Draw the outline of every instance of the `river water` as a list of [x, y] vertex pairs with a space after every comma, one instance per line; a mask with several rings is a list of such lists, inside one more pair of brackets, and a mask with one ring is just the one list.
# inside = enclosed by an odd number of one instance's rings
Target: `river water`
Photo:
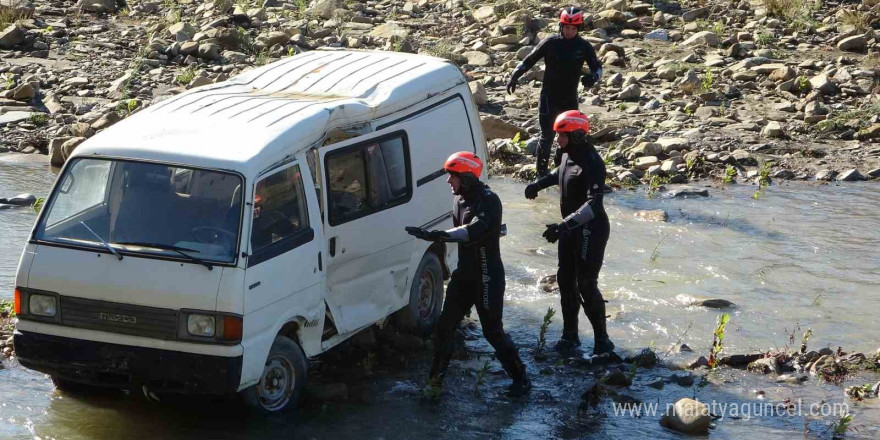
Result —
[[[854, 418], [847, 438], [880, 438], [880, 404], [876, 401], [853, 402], [844, 397], [842, 388], [811, 379], [803, 385], [777, 384], [772, 378], [725, 368], [707, 375], [709, 386], [668, 385], [657, 391], [646, 384], [683, 372], [660, 368], [639, 372], [627, 394], [648, 403], [659, 404], [658, 414], [617, 416], [608, 402], [598, 410], [578, 412], [579, 397], [591, 379], [589, 374], [534, 360], [528, 352], [534, 346], [543, 315], [550, 306], [558, 310], [558, 293], [547, 294], [538, 287], [539, 279], [555, 272], [555, 248], [540, 237], [544, 224], [559, 221], [557, 194], [552, 188], [531, 202], [522, 197], [523, 183], [493, 178], [491, 185], [504, 201], [504, 214], [509, 233], [501, 244], [508, 279], [504, 323], [521, 350], [536, 385], [528, 399], [514, 402], [499, 395], [507, 381], [495, 360], [481, 393], [474, 393], [475, 375], [491, 350], [483, 340], [468, 342], [471, 358], [453, 362], [444, 395], [439, 402], [428, 402], [417, 395], [427, 370], [427, 355], [406, 370], [380, 369], [364, 383], [364, 397], [309, 406], [292, 415], [264, 418], [243, 415], [237, 404], [199, 399], [174, 399], [156, 404], [116, 393], [81, 396], [56, 392], [48, 378], [6, 360], [0, 374], [0, 439], [277, 438], [368, 438], [401, 439], [430, 436], [440, 438], [681, 438], [657, 423], [667, 404], [685, 396], [719, 404], [712, 412], [728, 416], [715, 422], [711, 438], [734, 439], [758, 436], [768, 439], [800, 437], [830, 439], [832, 416], [758, 414], [760, 404], [802, 399], [804, 413], [814, 402], [847, 403]], [[690, 305], [695, 299], [718, 298], [736, 303], [724, 342], [726, 353], [742, 353], [799, 347], [801, 334], [811, 327], [810, 348], [836, 347], [873, 354], [880, 346], [880, 298], [880, 193], [875, 183], [846, 183], [817, 186], [794, 183], [770, 187], [755, 201], [753, 185], [729, 185], [726, 189], [710, 188], [709, 198], [670, 199], [646, 196], [643, 189], [618, 191], [605, 198], [612, 230], [599, 285], [609, 303], [609, 333], [621, 352], [652, 346], [664, 361], [678, 365], [708, 352], [719, 311]], [[0, 210], [0, 297], [11, 296], [18, 257], [36, 216], [30, 208]], [[45, 197], [56, 177], [45, 164], [13, 163], [0, 156], [0, 197], [26, 192]], [[669, 214], [668, 223], [638, 221], [635, 211], [661, 208]], [[588, 320], [580, 318], [581, 337], [589, 350], [592, 338]], [[547, 335], [550, 345], [559, 337], [561, 318], [558, 314]], [[667, 351], [680, 340], [694, 349], [693, 354]], [[861, 375], [848, 379], [846, 385], [880, 380], [877, 376]], [[720, 404], [739, 405], [739, 415], [720, 409]]]

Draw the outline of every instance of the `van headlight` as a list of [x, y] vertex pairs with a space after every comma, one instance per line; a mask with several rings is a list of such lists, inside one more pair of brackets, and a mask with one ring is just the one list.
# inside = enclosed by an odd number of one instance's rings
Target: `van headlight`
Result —
[[230, 313], [182, 309], [180, 313], [178, 323], [178, 339], [187, 341], [226, 344], [235, 344], [241, 342], [243, 330], [243, 316]]
[[30, 293], [28, 300], [28, 312], [33, 315], [45, 317], [55, 317], [57, 314], [57, 305], [56, 298], [53, 296], [34, 293]]
[[200, 337], [213, 337], [215, 334], [215, 318], [211, 316], [199, 314], [191, 314], [187, 316], [187, 331], [189, 335]]

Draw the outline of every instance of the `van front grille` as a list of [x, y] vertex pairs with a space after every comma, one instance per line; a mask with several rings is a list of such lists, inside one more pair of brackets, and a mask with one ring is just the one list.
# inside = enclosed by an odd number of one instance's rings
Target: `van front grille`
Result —
[[174, 310], [117, 303], [71, 297], [60, 296], [62, 325], [72, 327], [168, 340], [177, 340], [178, 320], [178, 312]]

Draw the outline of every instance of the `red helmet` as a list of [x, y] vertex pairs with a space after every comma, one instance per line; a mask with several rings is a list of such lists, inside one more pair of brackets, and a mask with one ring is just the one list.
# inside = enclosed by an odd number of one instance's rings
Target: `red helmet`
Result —
[[574, 7], [565, 8], [561, 11], [559, 19], [560, 25], [570, 25], [579, 26], [584, 23], [584, 16], [583, 12], [580, 8]]
[[588, 133], [590, 129], [590, 125], [589, 118], [581, 112], [577, 110], [569, 110], [559, 115], [556, 119], [553, 128], [557, 132], [566, 132], [571, 133], [582, 129], [586, 133]]
[[474, 153], [464, 151], [462, 152], [457, 152], [449, 156], [444, 165], [445, 170], [450, 173], [455, 173], [459, 174], [464, 173], [472, 173], [475, 177], [479, 178], [483, 168], [483, 163]]

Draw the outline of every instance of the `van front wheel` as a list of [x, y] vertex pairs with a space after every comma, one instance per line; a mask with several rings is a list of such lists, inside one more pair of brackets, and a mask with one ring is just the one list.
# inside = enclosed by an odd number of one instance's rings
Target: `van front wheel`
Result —
[[297, 343], [290, 339], [282, 336], [276, 336], [265, 364], [259, 383], [243, 391], [242, 396], [245, 403], [254, 410], [264, 413], [272, 413], [295, 408], [298, 402], [302, 391], [305, 387], [307, 363], [304, 353]]
[[443, 275], [441, 263], [439, 258], [434, 252], [427, 252], [423, 257], [418, 267], [411, 287], [409, 305], [398, 313], [398, 323], [405, 330], [424, 336], [429, 335], [439, 318], [442, 309], [443, 297]]

